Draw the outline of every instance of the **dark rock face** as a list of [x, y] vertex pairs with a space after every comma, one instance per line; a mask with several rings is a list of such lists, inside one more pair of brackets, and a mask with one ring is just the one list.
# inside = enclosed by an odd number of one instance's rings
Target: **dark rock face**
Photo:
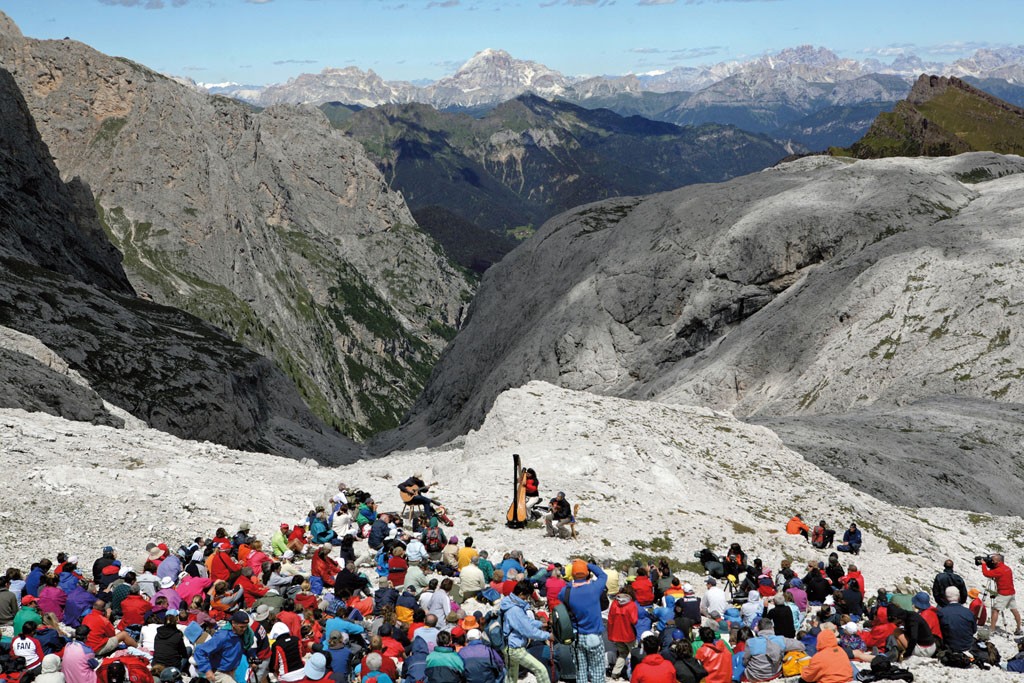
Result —
[[132, 289], [121, 266], [121, 255], [105, 237], [98, 221], [88, 188], [77, 178], [66, 185], [61, 180], [46, 146], [42, 141], [23, 97], [10, 73], [0, 69], [0, 160], [0, 225], [4, 238], [0, 245], [0, 254], [29, 261], [106, 289], [131, 294]]
[[124, 422], [104, 408], [103, 398], [158, 428], [186, 438], [213, 441], [237, 448], [266, 451], [330, 462], [350, 461], [361, 451], [352, 441], [332, 431], [310, 413], [287, 378], [272, 362], [229, 339], [222, 331], [182, 311], [136, 298], [120, 266], [119, 255], [99, 227], [92, 196], [82, 182], [63, 184], [11, 74], [0, 69], [0, 325], [39, 339], [88, 382], [85, 387], [14, 348], [0, 347], [0, 405], [42, 411], [73, 419], [120, 427]]

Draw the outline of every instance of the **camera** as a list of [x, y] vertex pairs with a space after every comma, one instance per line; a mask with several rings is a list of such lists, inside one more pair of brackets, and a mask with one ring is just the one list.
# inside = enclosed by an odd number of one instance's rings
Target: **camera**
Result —
[[993, 555], [980, 555], [974, 557], [974, 562], [977, 567], [984, 564], [990, 569], [994, 569], [996, 565], [993, 559]]

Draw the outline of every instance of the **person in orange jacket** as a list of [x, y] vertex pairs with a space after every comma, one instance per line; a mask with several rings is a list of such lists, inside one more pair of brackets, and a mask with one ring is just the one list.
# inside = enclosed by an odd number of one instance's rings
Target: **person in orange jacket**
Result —
[[809, 683], [846, 683], [853, 680], [853, 670], [849, 658], [844, 650], [839, 647], [835, 632], [829, 629], [822, 629], [817, 638], [817, 651], [800, 675], [800, 680]]
[[715, 631], [708, 627], [700, 627], [699, 632], [699, 638], [703, 643], [694, 655], [708, 673], [704, 679], [704, 683], [731, 683], [732, 677], [732, 657], [725, 643], [719, 639]]
[[802, 535], [806, 540], [810, 540], [810, 528], [803, 520], [801, 514], [796, 514], [787, 522], [786, 529], [787, 534], [796, 535]]

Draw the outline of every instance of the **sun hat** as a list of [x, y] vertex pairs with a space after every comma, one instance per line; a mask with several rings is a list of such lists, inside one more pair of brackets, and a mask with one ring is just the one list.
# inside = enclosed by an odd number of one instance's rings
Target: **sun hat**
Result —
[[918, 609], [921, 610], [927, 609], [930, 605], [930, 598], [929, 594], [923, 591], [920, 591], [913, 596], [911, 601], [913, 606]]
[[326, 676], [326, 658], [324, 654], [318, 652], [313, 654], [306, 663], [304, 669], [304, 673], [305, 677], [311, 680], [320, 680]]

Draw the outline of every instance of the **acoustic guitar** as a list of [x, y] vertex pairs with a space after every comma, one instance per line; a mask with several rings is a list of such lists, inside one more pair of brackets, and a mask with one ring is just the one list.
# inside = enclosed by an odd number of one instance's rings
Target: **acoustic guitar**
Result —
[[411, 502], [414, 497], [419, 494], [420, 491], [426, 491], [430, 488], [439, 484], [436, 481], [428, 485], [421, 487], [414, 485], [407, 487], [411, 492], [400, 489], [400, 496], [403, 502], [407, 504]]

